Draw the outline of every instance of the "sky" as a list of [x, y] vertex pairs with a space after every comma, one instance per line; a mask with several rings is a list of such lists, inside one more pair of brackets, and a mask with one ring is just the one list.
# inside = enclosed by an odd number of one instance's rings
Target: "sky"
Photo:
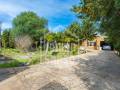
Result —
[[14, 18], [22, 12], [27, 11], [32, 11], [34, 12], [41, 17], [45, 17], [48, 21], [48, 27], [50, 31], [56, 32], [62, 30], [66, 27], [71, 23], [74, 21], [78, 20], [77, 19], [74, 13], [71, 11], [70, 10], [72, 6], [78, 4], [79, 2], [79, 0], [0, 0], [0, 20], [2, 23], [2, 29], [9, 28], [13, 27], [12, 26], [12, 22], [13, 18]]

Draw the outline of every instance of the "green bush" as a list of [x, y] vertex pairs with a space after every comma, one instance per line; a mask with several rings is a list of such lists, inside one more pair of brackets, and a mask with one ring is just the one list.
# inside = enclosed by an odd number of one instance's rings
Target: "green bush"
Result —
[[30, 62], [30, 65], [36, 64], [40, 61], [37, 59], [33, 60]]
[[18, 61], [15, 60], [7, 63], [0, 64], [0, 68], [5, 68], [16, 67], [20, 66], [21, 63]]
[[40, 58], [34, 58], [36, 59], [32, 59], [30, 63], [30, 65], [36, 64], [40, 62]]
[[78, 51], [78, 47], [76, 46], [74, 46], [71, 52], [73, 56], [74, 55], [77, 55]]

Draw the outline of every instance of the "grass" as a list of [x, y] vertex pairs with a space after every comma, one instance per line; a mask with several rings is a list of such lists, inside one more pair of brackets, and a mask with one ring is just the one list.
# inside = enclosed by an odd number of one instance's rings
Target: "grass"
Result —
[[8, 63], [0, 64], [0, 68], [7, 68], [14, 67], [18, 67], [20, 64], [21, 63], [16, 60], [13, 61]]
[[62, 50], [54, 51], [48, 51], [47, 57], [45, 54], [45, 51], [41, 51], [39, 50], [37, 51], [24, 53], [19, 50], [15, 49], [11, 49], [7, 48], [9, 49], [2, 49], [0, 50], [0, 54], [6, 57], [8, 57], [12, 59], [11, 61], [5, 63], [1, 63], [0, 66], [0, 68], [4, 68], [15, 67], [27, 65], [31, 65], [44, 62], [47, 61], [53, 60], [57, 59], [56, 60], [61, 58], [66, 57], [69, 55], [68, 52], [67, 52], [63, 50], [61, 51]]

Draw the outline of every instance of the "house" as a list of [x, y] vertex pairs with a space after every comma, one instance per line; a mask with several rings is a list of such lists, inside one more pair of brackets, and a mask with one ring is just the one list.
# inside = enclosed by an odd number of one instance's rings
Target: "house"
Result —
[[101, 50], [101, 47], [105, 40], [106, 36], [95, 35], [93, 40], [91, 41], [87, 40], [83, 40], [82, 42], [82, 46], [83, 46], [88, 49], [99, 50]]

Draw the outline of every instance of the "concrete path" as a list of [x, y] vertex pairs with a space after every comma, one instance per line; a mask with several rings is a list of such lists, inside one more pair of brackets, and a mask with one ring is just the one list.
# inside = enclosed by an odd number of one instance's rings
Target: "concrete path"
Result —
[[66, 58], [64, 60], [60, 60], [48, 62], [43, 64], [36, 65], [34, 66], [21, 68], [5, 69], [0, 69], [0, 90], [120, 90], [120, 58], [115, 55], [114, 52], [109, 51], [105, 51], [97, 52], [99, 51], [95, 51], [84, 54], [78, 56]]

